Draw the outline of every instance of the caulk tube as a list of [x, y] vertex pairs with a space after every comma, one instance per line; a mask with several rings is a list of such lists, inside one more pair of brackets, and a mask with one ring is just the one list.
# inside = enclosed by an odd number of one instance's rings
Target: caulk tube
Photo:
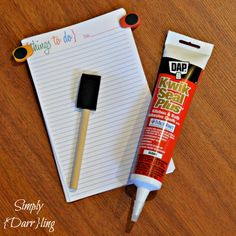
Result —
[[204, 42], [173, 32], [169, 31], [166, 40], [162, 59], [158, 74], [153, 96], [147, 115], [137, 152], [137, 160], [135, 168], [131, 176], [131, 182], [137, 186], [136, 200], [133, 207], [133, 211], [131, 221], [136, 222], [142, 210], [149, 192], [160, 189], [169, 163], [171, 158], [185, 118], [191, 101], [197, 86], [199, 80], [211, 54], [213, 49], [213, 45], [208, 43]]

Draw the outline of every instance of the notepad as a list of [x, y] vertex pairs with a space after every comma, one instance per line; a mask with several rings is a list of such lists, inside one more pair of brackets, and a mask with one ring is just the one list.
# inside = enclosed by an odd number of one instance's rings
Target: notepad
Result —
[[[23, 45], [31, 44], [34, 51], [33, 55], [27, 60], [36, 90], [46, 126], [58, 171], [67, 203], [128, 184], [128, 180], [140, 135], [144, 122], [151, 96], [131, 30], [127, 28], [120, 28], [119, 19], [126, 14], [125, 9], [119, 9], [107, 14], [67, 27], [21, 40]], [[78, 191], [71, 192], [69, 188], [78, 137], [81, 113], [76, 107], [76, 100], [81, 73], [89, 73], [98, 74], [102, 77], [96, 113], [91, 113], [82, 163]], [[175, 165], [171, 162], [168, 172], [173, 171]]]

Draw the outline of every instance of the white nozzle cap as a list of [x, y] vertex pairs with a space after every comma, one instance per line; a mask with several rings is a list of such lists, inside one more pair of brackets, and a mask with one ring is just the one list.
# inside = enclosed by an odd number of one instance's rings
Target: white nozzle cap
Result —
[[136, 222], [138, 220], [139, 216], [140, 215], [144, 205], [147, 197], [150, 191], [151, 190], [141, 187], [139, 187], [137, 188], [136, 199], [134, 203], [132, 215], [131, 220], [132, 222]]

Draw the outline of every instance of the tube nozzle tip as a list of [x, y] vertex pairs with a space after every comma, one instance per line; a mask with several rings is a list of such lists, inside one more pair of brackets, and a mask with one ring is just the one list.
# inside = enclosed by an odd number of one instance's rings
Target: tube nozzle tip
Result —
[[133, 222], [137, 222], [139, 215], [135, 215], [133, 214], [131, 218], [132, 223]]
[[136, 199], [134, 203], [132, 215], [131, 220], [133, 222], [137, 222], [137, 221], [139, 217], [139, 215], [140, 215], [145, 203], [145, 201], [150, 191], [150, 190], [144, 188], [138, 187], [136, 195]]

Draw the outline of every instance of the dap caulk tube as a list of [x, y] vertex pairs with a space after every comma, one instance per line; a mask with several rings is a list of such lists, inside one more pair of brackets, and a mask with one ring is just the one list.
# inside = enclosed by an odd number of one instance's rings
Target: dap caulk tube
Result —
[[136, 198], [134, 203], [131, 221], [136, 222], [142, 210], [149, 192], [160, 189], [169, 163], [173, 153], [181, 128], [197, 86], [199, 80], [211, 54], [213, 49], [213, 45], [208, 43], [204, 42], [173, 32], [169, 31], [165, 43], [164, 51], [159, 70], [152, 100], [149, 109], [142, 134], [140, 140], [137, 153], [137, 160], [135, 168], [131, 176], [131, 182], [137, 186]]

